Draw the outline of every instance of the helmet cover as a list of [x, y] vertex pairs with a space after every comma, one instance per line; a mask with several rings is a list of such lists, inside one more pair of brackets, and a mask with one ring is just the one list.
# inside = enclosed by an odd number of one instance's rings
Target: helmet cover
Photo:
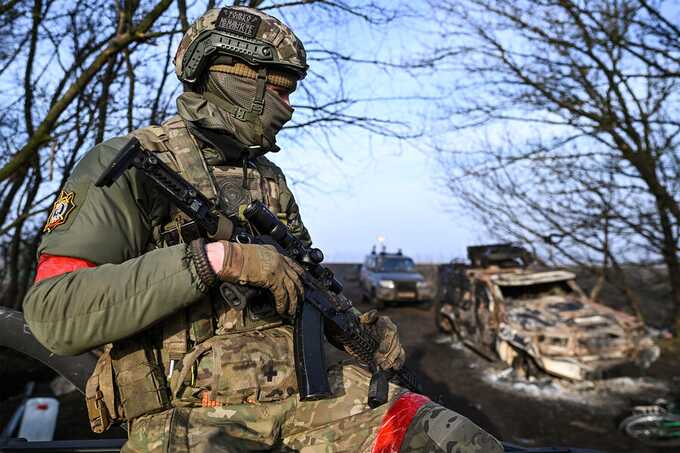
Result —
[[287, 26], [277, 19], [257, 9], [239, 6], [209, 10], [196, 20], [182, 38], [176, 53], [174, 62], [177, 76], [182, 81], [188, 83], [196, 82], [215, 58], [220, 55], [231, 56], [253, 66], [264, 66], [268, 68], [291, 71], [300, 79], [304, 78], [308, 67], [304, 48], [300, 40]]

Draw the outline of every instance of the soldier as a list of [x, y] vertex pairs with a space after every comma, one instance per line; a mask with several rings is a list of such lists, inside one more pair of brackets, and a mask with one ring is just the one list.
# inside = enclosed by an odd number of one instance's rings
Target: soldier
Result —
[[[24, 303], [25, 317], [37, 339], [56, 354], [76, 354], [106, 344], [85, 393], [92, 430], [102, 432], [115, 422], [127, 421], [130, 433], [124, 452], [188, 452], [270, 450], [391, 452], [414, 451], [501, 452], [502, 448], [495, 439], [464, 417], [391, 383], [388, 403], [373, 410], [366, 403], [369, 374], [359, 366], [344, 364], [328, 370], [334, 397], [317, 401], [298, 401], [290, 320], [301, 297], [300, 267], [271, 247], [199, 238], [195, 226], [162, 198], [142, 175], [131, 168], [109, 188], [94, 187], [94, 182], [128, 139], [114, 138], [96, 146], [80, 162], [57, 199], [45, 225], [35, 283]], [[131, 135], [237, 219], [251, 199], [262, 200], [303, 242], [312, 243], [282, 172], [263, 155], [278, 150], [275, 135], [292, 116], [288, 96], [307, 72], [305, 51], [299, 39], [280, 21], [257, 10], [243, 7], [212, 9], [196, 21], [182, 39], [175, 58], [176, 73], [186, 88], [177, 101], [178, 114], [160, 125], [136, 130]], [[405, 359], [395, 324], [371, 311], [360, 318], [382, 343], [374, 360], [382, 369], [399, 368]], [[273, 305], [262, 291], [248, 299], [245, 309], [235, 310], [213, 290], [219, 281], [262, 288], [274, 296]]]

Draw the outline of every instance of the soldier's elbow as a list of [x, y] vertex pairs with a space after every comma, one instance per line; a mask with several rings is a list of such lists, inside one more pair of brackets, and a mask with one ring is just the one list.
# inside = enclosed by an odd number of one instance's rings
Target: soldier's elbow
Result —
[[92, 348], [84, 348], [80, 346], [75, 345], [66, 341], [53, 342], [55, 343], [47, 344], [43, 343], [48, 350], [56, 355], [63, 356], [75, 356], [84, 353]]
[[89, 349], [83, 345], [78, 344], [77, 338], [72, 335], [72, 329], [67, 328], [68, 320], [60, 319], [48, 308], [50, 304], [46, 297], [42, 296], [36, 291], [34, 286], [29, 292], [26, 297], [23, 304], [24, 317], [31, 334], [42, 345], [51, 352], [57, 355], [64, 356], [77, 355]]

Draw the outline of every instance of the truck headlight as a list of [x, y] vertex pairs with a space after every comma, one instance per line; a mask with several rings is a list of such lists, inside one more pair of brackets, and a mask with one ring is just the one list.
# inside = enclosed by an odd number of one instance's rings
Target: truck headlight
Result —
[[430, 288], [430, 284], [426, 281], [418, 281], [417, 284], [417, 288], [420, 289], [428, 289]]
[[379, 286], [383, 288], [390, 289], [394, 289], [395, 287], [395, 285], [393, 281], [389, 280], [380, 280], [379, 282]]

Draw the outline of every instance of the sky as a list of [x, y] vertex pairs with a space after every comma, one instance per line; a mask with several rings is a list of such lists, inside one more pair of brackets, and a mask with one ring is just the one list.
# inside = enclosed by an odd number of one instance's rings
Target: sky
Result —
[[[437, 164], [434, 153], [427, 152], [429, 135], [410, 141], [399, 141], [382, 138], [354, 128], [348, 128], [341, 133], [332, 135], [331, 146], [337, 157], [323, 151], [311, 140], [299, 144], [289, 142], [286, 130], [279, 135], [283, 151], [269, 157], [282, 167], [294, 182], [293, 191], [299, 203], [303, 220], [309, 229], [316, 246], [323, 250], [328, 260], [338, 262], [361, 261], [381, 235], [389, 251], [400, 249], [419, 262], [444, 262], [465, 256], [465, 246], [480, 240], [480, 228], [454, 208], [454, 203], [442, 182], [444, 174]], [[374, 58], [395, 61], [403, 60], [411, 44], [404, 44], [401, 33], [383, 34], [377, 40], [372, 31], [356, 23], [346, 29], [339, 27], [328, 39], [327, 45], [341, 50], [357, 58]], [[346, 91], [357, 97], [385, 97], [423, 93], [422, 80], [409, 77], [397, 71], [387, 71], [367, 65], [358, 67], [348, 66], [346, 74]], [[413, 131], [427, 128], [428, 107], [418, 101], [366, 103], [361, 114], [384, 118], [397, 118], [410, 122]], [[377, 47], [355, 46], [356, 42], [373, 43]], [[338, 35], [353, 36], [349, 41], [335, 40]], [[397, 32], [399, 23], [390, 28]]]
[[337, 262], [360, 261], [382, 235], [390, 252], [400, 248], [418, 262], [443, 262], [465, 256], [465, 247], [480, 240], [479, 227], [458, 212], [452, 212], [450, 196], [439, 182], [438, 169], [430, 157], [414, 149], [406, 149], [401, 154], [377, 145], [372, 153], [354, 153], [352, 160], [340, 162], [321, 153], [311, 153], [303, 155], [287, 155], [285, 150], [271, 158], [288, 173], [294, 175], [302, 160], [319, 175], [318, 187], [310, 188], [300, 184], [294, 185], [292, 189], [299, 203], [303, 220], [310, 232], [316, 246], [324, 251], [327, 261]]
[[[428, 151], [432, 136], [426, 133], [414, 141], [389, 140], [356, 127], [343, 127], [332, 132], [329, 139], [330, 152], [318, 142], [319, 135], [302, 139], [289, 130], [282, 131], [277, 138], [283, 151], [268, 156], [283, 168], [299, 204], [303, 220], [310, 232], [316, 246], [322, 249], [329, 262], [359, 262], [369, 251], [382, 235], [389, 250], [400, 249], [419, 262], [444, 262], [465, 256], [465, 246], [483, 241], [482, 229], [459, 211], [452, 211], [454, 202], [442, 184], [444, 174], [438, 166], [434, 154]], [[431, 44], [432, 25], [420, 19], [399, 19], [384, 25], [371, 24], [350, 14], [333, 13], [310, 16], [308, 6], [273, 11], [300, 36], [309, 52], [322, 47], [360, 59], [402, 62]], [[436, 92], [436, 86], [447, 81], [439, 79], [417, 78], [398, 70], [387, 70], [371, 65], [344, 64], [339, 68], [312, 61], [311, 71], [327, 81], [319, 84], [322, 99], [332, 97], [337, 89], [354, 99], [408, 97]], [[354, 114], [401, 121], [410, 125], [401, 132], [425, 131], [429, 126], [428, 117], [434, 114], [434, 104], [420, 101], [394, 100], [356, 104], [351, 109]], [[196, 2], [190, 10], [190, 21], [203, 12], [203, 2]], [[174, 91], [179, 83], [173, 80], [165, 87], [170, 92]], [[377, 4], [392, 6], [392, 0], [379, 0]], [[425, 0], [413, 0], [413, 6]], [[40, 58], [51, 59], [51, 53]], [[305, 101], [298, 93], [297, 101]], [[336, 75], [342, 72], [342, 82]], [[296, 103], [296, 92], [291, 99]]]
[[[446, 133], [431, 120], [441, 115], [440, 105], [456, 103], [456, 99], [447, 98], [447, 89], [467, 80], [454, 77], [450, 70], [459, 60], [452, 60], [444, 73], [439, 66], [430, 74], [418, 74], [366, 64], [328, 63], [311, 62], [311, 76], [301, 84], [309, 86], [310, 79], [326, 79], [312, 90], [320, 89], [320, 99], [332, 99], [332, 90], [340, 90], [350, 98], [381, 98], [380, 102], [360, 102], [348, 109], [357, 115], [402, 121], [410, 126], [409, 132], [422, 132], [422, 136], [412, 140], [390, 140], [357, 127], [344, 127], [330, 132], [327, 150], [318, 133], [312, 139], [293, 134], [292, 130], [283, 130], [279, 136], [280, 153], [268, 156], [284, 169], [300, 206], [302, 216], [317, 246], [323, 250], [329, 261], [361, 261], [381, 235], [390, 251], [400, 249], [420, 262], [441, 262], [464, 258], [466, 246], [495, 241], [473, 215], [460, 209], [443, 182], [447, 176], [437, 161], [434, 145], [458, 149], [473, 148], [476, 137]], [[373, 1], [349, 0], [350, 4], [391, 6], [403, 4], [413, 8], [410, 15], [381, 25], [370, 24], [357, 16], [330, 8], [300, 5], [273, 11], [300, 36], [311, 56], [319, 56], [314, 51], [323, 48], [361, 59], [405, 63], [429, 55], [433, 47], [446, 45], [448, 39], [461, 39], [460, 35], [440, 36], [444, 31], [425, 5], [429, 0], [377, 0]], [[58, 77], [50, 78], [50, 69], [59, 73], [60, 67], [54, 64], [54, 49], [48, 45], [38, 56], [36, 61], [46, 60], [44, 78], [56, 85]], [[165, 58], [164, 43], [150, 60], [142, 53], [133, 57], [149, 63], [146, 67], [158, 77]], [[537, 131], [514, 123], [509, 126], [513, 139], [537, 136]], [[190, 21], [204, 12], [205, 1], [191, 2]], [[1, 90], [0, 99], [10, 107], [16, 102], [10, 90]], [[178, 89], [179, 83], [172, 77], [166, 88], [168, 94]], [[14, 73], [8, 72], [7, 83], [12, 85], [22, 69], [17, 67]], [[506, 131], [487, 128], [489, 135], [505, 136]], [[480, 96], [475, 92], [455, 92], [464, 98]], [[297, 93], [292, 94], [293, 103], [306, 101]], [[63, 58], [69, 58], [70, 48], [63, 45]], [[45, 185], [47, 191], [53, 190], [57, 183], [56, 178], [53, 183]], [[424, 95], [431, 100], [405, 100]], [[118, 121], [126, 123], [124, 113], [119, 112]], [[550, 136], [550, 128], [542, 127], [542, 132]], [[177, 46], [179, 36], [173, 38]]]
[[[278, 137], [283, 151], [268, 157], [282, 167], [293, 183], [293, 191], [299, 203], [303, 220], [310, 232], [316, 246], [323, 250], [329, 262], [362, 261], [381, 235], [388, 249], [395, 251], [400, 248], [418, 262], [445, 262], [465, 256], [465, 247], [488, 239], [482, 228], [457, 208], [442, 182], [444, 175], [429, 144], [432, 137], [428, 132], [414, 141], [400, 141], [385, 139], [355, 128], [347, 128], [331, 138], [331, 147], [336, 157], [323, 150], [312, 140], [294, 143], [285, 129]], [[427, 22], [409, 19], [380, 27], [369, 26], [361, 21], [354, 20], [339, 26], [321, 26], [308, 47], [323, 46], [360, 58], [400, 62], [421, 51], [428, 43]], [[345, 89], [350, 95], [362, 98], [425, 95], [437, 92], [436, 86], [444, 81], [429, 77], [415, 78], [400, 71], [386, 71], [371, 65], [349, 65], [343, 69]], [[359, 112], [369, 116], [402, 120], [409, 123], [413, 131], [427, 130], [429, 117], [436, 114], [433, 103], [415, 101], [372, 102], [358, 107]], [[323, 71], [324, 67], [315, 67], [312, 61], [312, 70]]]

